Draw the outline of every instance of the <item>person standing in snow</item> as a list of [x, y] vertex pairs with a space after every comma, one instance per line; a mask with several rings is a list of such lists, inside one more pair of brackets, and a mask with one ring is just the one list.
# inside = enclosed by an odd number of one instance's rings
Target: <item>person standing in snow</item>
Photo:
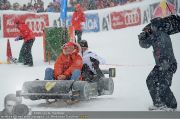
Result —
[[[173, 74], [176, 72], [177, 68], [177, 62], [174, 55], [172, 44], [170, 37], [168, 34], [158, 29], [161, 25], [161, 20], [160, 22], [159, 18], [156, 18], [151, 20], [151, 28], [147, 31], [139, 35], [139, 43], [142, 48], [149, 48], [151, 45], [153, 48], [153, 53], [156, 64], [151, 72], [147, 78], [146, 83], [151, 97], [153, 102], [153, 106], [148, 108], [151, 110], [161, 109], [167, 111], [164, 109], [169, 109], [173, 111], [177, 108], [177, 102], [175, 97], [173, 93], [170, 88], [172, 83]], [[146, 37], [150, 30], [151, 33], [150, 33], [149, 37], [146, 38]]]
[[26, 22], [24, 22], [18, 18], [15, 18], [14, 22], [15, 26], [19, 31], [19, 35], [16, 37], [15, 41], [18, 41], [23, 39], [24, 41], [24, 42], [20, 51], [18, 62], [23, 63], [25, 64], [23, 65], [33, 66], [33, 60], [31, 51], [33, 44], [35, 40], [35, 36], [32, 30], [30, 30], [30, 28], [24, 23]]
[[82, 34], [82, 23], [85, 22], [85, 15], [80, 5], [81, 4], [77, 4], [75, 7], [75, 10], [72, 17], [71, 24], [73, 27], [75, 31], [75, 36], [77, 36], [77, 38], [78, 44], [81, 40]]
[[88, 79], [93, 80], [95, 75], [99, 76], [98, 77], [98, 78], [103, 77], [104, 77], [104, 75], [99, 67], [99, 64], [105, 64], [105, 61], [100, 57], [96, 54], [88, 49], [88, 44], [86, 40], [81, 40], [79, 43], [80, 47], [81, 46], [83, 61], [82, 75], [83, 79]]

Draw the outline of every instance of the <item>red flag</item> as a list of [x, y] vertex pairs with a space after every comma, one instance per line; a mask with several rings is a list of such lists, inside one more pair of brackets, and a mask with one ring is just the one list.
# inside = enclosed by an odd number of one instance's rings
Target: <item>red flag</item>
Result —
[[7, 58], [7, 63], [10, 63], [10, 59], [12, 58], [11, 46], [10, 45], [9, 38], [7, 41], [7, 50], [6, 54]]

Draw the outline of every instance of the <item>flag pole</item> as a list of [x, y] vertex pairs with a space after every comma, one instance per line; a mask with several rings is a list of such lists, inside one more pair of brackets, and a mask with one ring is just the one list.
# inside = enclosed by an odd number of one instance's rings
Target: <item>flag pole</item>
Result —
[[168, 4], [167, 3], [166, 1], [166, 5], [172, 16], [172, 14], [173, 14]]
[[63, 29], [64, 33], [63, 35], [63, 39], [65, 42], [67, 37], [66, 36], [66, 31], [67, 27], [66, 29], [66, 24], [67, 10], [67, 0], [61, 0], [60, 5], [61, 14], [60, 17], [62, 21], [63, 25]]

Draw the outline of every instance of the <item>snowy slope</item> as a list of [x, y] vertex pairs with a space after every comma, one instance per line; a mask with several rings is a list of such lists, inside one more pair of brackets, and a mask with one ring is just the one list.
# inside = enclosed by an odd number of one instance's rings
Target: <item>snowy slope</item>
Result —
[[[91, 49], [101, 56], [106, 59], [107, 64], [112, 64], [110, 65], [101, 66], [104, 68], [112, 67], [116, 67], [117, 71], [117, 76], [114, 80], [115, 86], [114, 94], [111, 96], [102, 96], [88, 101], [84, 101], [74, 105], [70, 106], [65, 105], [62, 101], [55, 104], [49, 105], [44, 104], [44, 100], [37, 101], [23, 100], [23, 104], [24, 103], [31, 107], [33, 111], [38, 110], [46, 110], [78, 111], [142, 111], [147, 111], [148, 106], [152, 103], [149, 93], [146, 86], [146, 78], [149, 73], [154, 65], [154, 61], [152, 53], [152, 49], [142, 49], [139, 45], [137, 36], [140, 32], [143, 26], [139, 26], [137, 27], [133, 27], [120, 30], [113, 30], [106, 32], [83, 34], [83, 39], [88, 40], [90, 48]], [[0, 110], [4, 109], [3, 108], [3, 100], [5, 95], [9, 93], [15, 93], [16, 90], [20, 89], [24, 81], [29, 81], [33, 80], [37, 78], [43, 79], [44, 75], [44, 71], [46, 67], [53, 67], [53, 63], [49, 64], [43, 62], [43, 57], [42, 38], [37, 38], [34, 44], [33, 49], [34, 67], [26, 67], [20, 64], [17, 65], [13, 64], [8, 65], [6, 64], [0, 64], [0, 90]], [[180, 92], [179, 94], [180, 86], [179, 88], [180, 80], [180, 75], [179, 64], [178, 69], [174, 76], [171, 90], [172, 89], [176, 97], [178, 102], [180, 102]], [[180, 54], [178, 53], [180, 50], [179, 43], [180, 45], [180, 32], [178, 34], [171, 36], [174, 48], [175, 55], [179, 63], [180, 61]], [[17, 57], [22, 44], [22, 42], [16, 42], [13, 40], [10, 41], [12, 49], [13, 56]], [[0, 41], [0, 59], [5, 61], [6, 43], [6, 39]], [[180, 110], [180, 106], [178, 106], [178, 111]]]

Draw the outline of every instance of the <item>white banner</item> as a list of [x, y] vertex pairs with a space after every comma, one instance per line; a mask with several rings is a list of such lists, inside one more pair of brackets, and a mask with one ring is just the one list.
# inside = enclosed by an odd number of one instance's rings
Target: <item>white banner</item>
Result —
[[58, 27], [62, 26], [60, 20], [60, 13], [48, 13], [49, 21], [49, 27]]
[[100, 31], [107, 31], [113, 29], [111, 27], [111, 23], [110, 12], [103, 12], [99, 13], [99, 19], [100, 27]]
[[151, 18], [150, 9], [149, 5], [145, 5], [147, 6], [140, 7], [141, 11], [141, 24], [145, 24], [149, 23]]

